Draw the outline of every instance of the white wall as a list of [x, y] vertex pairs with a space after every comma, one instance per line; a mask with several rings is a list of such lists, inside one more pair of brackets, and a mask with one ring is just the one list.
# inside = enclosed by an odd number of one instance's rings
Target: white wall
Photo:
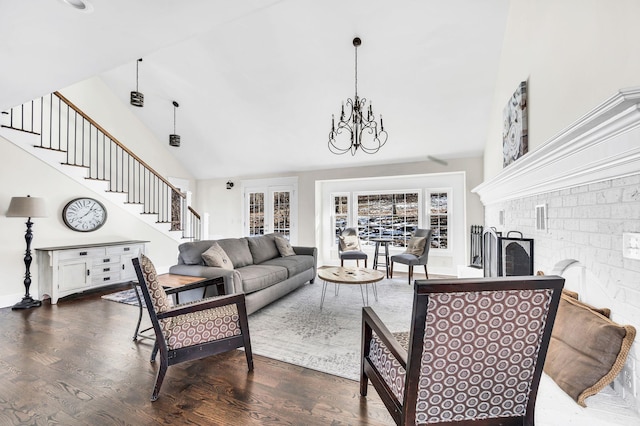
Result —
[[[516, 162], [502, 172], [502, 109], [519, 82], [528, 79], [529, 139], [529, 152], [540, 150], [558, 145], [557, 150], [568, 156], [584, 151], [584, 147], [576, 142], [571, 150], [554, 138], [582, 116], [594, 113], [601, 104], [621, 89], [640, 86], [640, 57], [637, 53], [637, 42], [640, 32], [636, 19], [640, 14], [640, 2], [633, 0], [610, 1], [606, 0], [511, 0], [509, 15], [484, 155], [485, 186], [509, 173], [522, 174], [527, 160]], [[535, 269], [552, 272], [557, 263], [567, 260], [577, 260], [594, 279], [590, 280], [589, 287], [575, 288], [586, 301], [598, 306], [611, 308], [613, 320], [638, 326], [638, 312], [640, 297], [637, 284], [640, 273], [640, 262], [622, 258], [622, 233], [638, 231], [640, 176], [623, 173], [620, 178], [590, 182], [597, 170], [576, 176], [588, 184], [564, 185], [559, 189], [531, 196], [505, 198], [495, 197], [485, 208], [486, 224], [502, 231], [519, 230], [527, 237], [535, 240]], [[535, 231], [534, 206], [547, 203], [549, 219], [547, 232]], [[637, 337], [626, 365], [635, 366], [635, 382], [640, 381]], [[540, 159], [537, 169], [567, 166], [571, 170], [574, 164], [559, 163], [563, 158]], [[509, 188], [510, 194], [536, 187], [536, 181], [529, 181], [521, 188]], [[640, 139], [636, 130], [619, 137]], [[504, 226], [499, 223], [499, 211], [504, 211]], [[617, 144], [621, 142], [609, 136], [606, 143]], [[591, 156], [595, 165], [601, 159]], [[592, 164], [587, 158], [585, 165]]]
[[[19, 148], [6, 139], [0, 137], [0, 154], [3, 159], [3, 165], [0, 169], [0, 180], [4, 183], [0, 188], [0, 267], [3, 283], [0, 287], [0, 307], [10, 306], [19, 301], [24, 294], [24, 263], [26, 219], [5, 217], [11, 197], [31, 195], [45, 198], [49, 216], [45, 218], [34, 218], [32, 248], [122, 240], [149, 240], [148, 253], [160, 271], [165, 271], [177, 260], [177, 242], [126, 212], [121, 206], [106, 199], [100, 194], [90, 190]], [[193, 181], [192, 177], [169, 155], [164, 155], [157, 147], [159, 143], [112, 93], [108, 91], [99, 79], [91, 79], [60, 91], [142, 158], [158, 171], [168, 175], [184, 177]], [[74, 232], [66, 227], [61, 217], [63, 207], [69, 200], [82, 196], [94, 197], [102, 202], [108, 210], [107, 223], [97, 231], [89, 233]], [[36, 257], [33, 251], [31, 295], [39, 296]]]
[[486, 179], [493, 177], [502, 169], [502, 110], [519, 83], [528, 79], [529, 141], [529, 151], [534, 150], [591, 109], [620, 89], [640, 85], [640, 56], [637, 52], [640, 29], [636, 21], [640, 13], [640, 3], [636, 0], [534, 0], [511, 0], [508, 20], [484, 154], [484, 171]]

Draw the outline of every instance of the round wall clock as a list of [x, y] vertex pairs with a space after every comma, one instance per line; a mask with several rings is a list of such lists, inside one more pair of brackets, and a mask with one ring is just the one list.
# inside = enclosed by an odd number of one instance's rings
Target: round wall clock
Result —
[[83, 197], [75, 199], [69, 202], [64, 208], [62, 214], [64, 222], [70, 229], [82, 232], [88, 232], [97, 230], [106, 222], [107, 214], [105, 206], [95, 199]]

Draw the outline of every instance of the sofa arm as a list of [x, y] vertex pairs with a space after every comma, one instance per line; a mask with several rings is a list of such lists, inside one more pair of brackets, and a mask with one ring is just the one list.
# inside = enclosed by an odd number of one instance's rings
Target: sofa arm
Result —
[[192, 276], [198, 277], [215, 278], [222, 277], [224, 280], [225, 294], [230, 294], [237, 293], [234, 283], [234, 270], [230, 270], [222, 268], [199, 265], [194, 265], [178, 264], [170, 267], [169, 272], [173, 274]]
[[[308, 255], [313, 256], [314, 260], [313, 265], [314, 263], [314, 278], [317, 273], [317, 248], [315, 247], [293, 246], [292, 248], [297, 255]], [[310, 282], [312, 285], [315, 279], [311, 279]]]

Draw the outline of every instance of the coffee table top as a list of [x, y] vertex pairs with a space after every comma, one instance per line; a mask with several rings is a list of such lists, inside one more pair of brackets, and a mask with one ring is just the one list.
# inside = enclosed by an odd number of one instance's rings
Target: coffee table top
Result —
[[385, 273], [377, 270], [358, 267], [339, 267], [324, 267], [318, 269], [318, 277], [327, 282], [342, 284], [366, 284], [380, 281], [385, 277]]

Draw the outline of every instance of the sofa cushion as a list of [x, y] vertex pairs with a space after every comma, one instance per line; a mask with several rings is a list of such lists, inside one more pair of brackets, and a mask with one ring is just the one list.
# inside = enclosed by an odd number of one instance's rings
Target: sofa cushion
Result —
[[235, 268], [240, 268], [244, 266], [253, 264], [253, 258], [249, 249], [248, 243], [246, 238], [230, 238], [226, 239], [222, 239], [217, 241], [220, 246], [226, 253], [229, 257]]
[[189, 265], [204, 265], [204, 262], [202, 258], [202, 254], [211, 247], [213, 240], [204, 240], [202, 241], [192, 242], [188, 242], [180, 244], [178, 248], [179, 252], [179, 257], [182, 263]]
[[252, 264], [260, 264], [267, 260], [281, 256], [275, 242], [275, 234], [268, 234], [266, 235], [251, 237], [247, 238], [248, 244], [253, 260]]
[[261, 265], [273, 265], [283, 267], [288, 271], [288, 277], [291, 277], [303, 272], [314, 267], [314, 260], [313, 256], [303, 255], [292, 255], [294, 256], [279, 257], [266, 261]]
[[210, 248], [203, 253], [202, 257], [204, 261], [207, 266], [218, 267], [230, 270], [234, 269], [234, 266], [226, 253], [220, 246], [217, 242], [214, 241]]
[[276, 235], [274, 239], [278, 250], [281, 256], [284, 257], [288, 256], [292, 256], [296, 254], [292, 247], [290, 242], [284, 237], [280, 235]]
[[544, 371], [570, 396], [581, 406], [586, 406], [585, 399], [597, 393], [613, 381], [622, 369], [635, 336], [635, 328], [631, 326], [623, 326], [619, 325], [582, 303], [566, 295], [562, 295], [555, 322], [544, 367]]
[[288, 278], [288, 274], [287, 269], [281, 266], [273, 265], [250, 265], [237, 269], [241, 277], [243, 290], [247, 294], [266, 288], [285, 280]]

